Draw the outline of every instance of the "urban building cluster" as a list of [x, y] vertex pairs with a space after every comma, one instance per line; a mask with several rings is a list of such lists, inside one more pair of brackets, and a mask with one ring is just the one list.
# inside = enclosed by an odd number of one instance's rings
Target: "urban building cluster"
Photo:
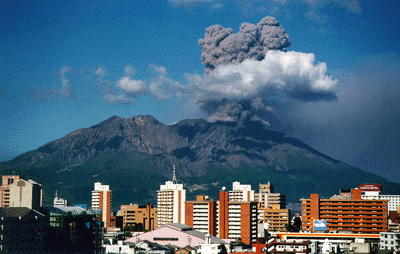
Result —
[[150, 204], [135, 204], [123, 205], [118, 209], [112, 209], [112, 191], [109, 186], [96, 181], [91, 195], [91, 208], [84, 204], [69, 206], [68, 201], [55, 194], [53, 207], [42, 207], [43, 192], [40, 184], [30, 179], [26, 181], [17, 175], [4, 175], [0, 189], [0, 252], [26, 252], [30, 250], [55, 253], [65, 251], [72, 253], [174, 253], [313, 253], [388, 253], [400, 252], [400, 195], [381, 195], [381, 184], [360, 184], [356, 189], [342, 190], [328, 198], [321, 198], [319, 194], [310, 194], [310, 198], [301, 198], [301, 214], [296, 213], [292, 216], [290, 210], [286, 208], [286, 196], [275, 192], [271, 182], [260, 184], [255, 192], [250, 185], [233, 182], [230, 191], [225, 187], [221, 188], [217, 200], [204, 195], [197, 195], [195, 200], [186, 200], [186, 191], [183, 184], [178, 184], [174, 175], [172, 181], [165, 182], [157, 192], [157, 208]]

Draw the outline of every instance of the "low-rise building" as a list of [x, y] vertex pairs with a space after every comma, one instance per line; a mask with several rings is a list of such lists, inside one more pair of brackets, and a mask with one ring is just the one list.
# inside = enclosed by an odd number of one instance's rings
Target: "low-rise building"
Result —
[[136, 227], [139, 230], [140, 227], [149, 231], [154, 230], [157, 226], [157, 209], [153, 207], [154, 206], [150, 204], [144, 205], [133, 204], [129, 205], [122, 205], [120, 209], [120, 213], [123, 218], [123, 227], [130, 226]]

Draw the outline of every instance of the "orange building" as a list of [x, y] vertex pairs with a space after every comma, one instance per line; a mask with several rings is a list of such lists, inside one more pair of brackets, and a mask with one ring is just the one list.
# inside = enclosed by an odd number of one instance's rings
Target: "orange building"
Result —
[[259, 209], [258, 208], [259, 214], [261, 210], [260, 218], [261, 218], [263, 222], [268, 224], [268, 231], [278, 231], [282, 232], [287, 230], [285, 225], [290, 225], [290, 210], [288, 209], [281, 209], [280, 205], [279, 204], [275, 204], [270, 208]]
[[365, 200], [361, 199], [361, 189], [354, 189], [350, 191], [345, 191], [341, 190], [341, 195], [336, 195], [329, 199], [320, 199], [318, 194], [311, 194], [309, 199], [301, 199], [302, 205], [302, 230], [314, 232], [314, 221], [319, 220], [323, 225], [326, 221], [326, 227], [325, 231], [351, 231], [354, 233], [371, 233], [388, 232], [388, 200]]
[[214, 200], [209, 200], [207, 196], [199, 195], [196, 197], [196, 201], [185, 201], [185, 224], [193, 228], [194, 229], [213, 236], [217, 236], [217, 202]]
[[120, 212], [123, 217], [123, 227], [128, 226], [135, 226], [139, 224], [141, 224], [143, 228], [150, 231], [155, 229], [157, 226], [157, 209], [152, 207], [154, 206], [150, 204], [144, 205], [139, 205], [136, 204], [132, 205], [122, 205], [120, 209]]
[[245, 201], [235, 201], [229, 202], [229, 194], [224, 190], [222, 190], [219, 195], [220, 199], [218, 209], [219, 207], [218, 216], [218, 237], [221, 239], [234, 239], [241, 238], [242, 242], [246, 244], [251, 244], [256, 243], [257, 237], [257, 202]]
[[95, 210], [101, 210], [101, 221], [104, 222], [104, 226], [106, 227], [110, 227], [111, 223], [110, 224], [111, 218], [111, 192], [108, 185], [103, 185], [99, 182], [94, 183], [94, 191], [92, 191], [92, 209]]
[[10, 201], [10, 186], [15, 182], [21, 179], [19, 175], [3, 175], [2, 178], [2, 184], [0, 187], [0, 207], [9, 207]]

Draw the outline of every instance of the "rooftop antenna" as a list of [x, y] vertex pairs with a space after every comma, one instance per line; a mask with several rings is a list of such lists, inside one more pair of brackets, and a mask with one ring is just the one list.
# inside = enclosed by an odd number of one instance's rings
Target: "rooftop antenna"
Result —
[[174, 184], [177, 184], [177, 181], [175, 171], [175, 165], [173, 165], [173, 179], [172, 180]]
[[55, 193], [55, 197], [57, 200], [58, 195], [57, 197], [57, 189]]

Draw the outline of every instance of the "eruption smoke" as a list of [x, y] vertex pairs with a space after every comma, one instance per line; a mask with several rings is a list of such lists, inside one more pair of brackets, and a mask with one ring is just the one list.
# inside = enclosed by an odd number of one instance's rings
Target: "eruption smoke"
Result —
[[238, 33], [234, 34], [232, 28], [225, 28], [219, 25], [214, 25], [207, 28], [204, 39], [198, 41], [202, 51], [201, 59], [205, 67], [205, 75], [201, 77], [191, 77], [190, 83], [197, 83], [193, 86], [201, 91], [194, 102], [209, 116], [208, 121], [239, 121], [247, 119], [262, 119], [267, 115], [271, 115], [272, 109], [268, 104], [283, 104], [289, 100], [306, 102], [337, 99], [334, 90], [337, 81], [326, 74], [327, 69], [325, 63], [315, 63], [314, 55], [298, 52], [286, 52], [286, 48], [290, 46], [290, 38], [275, 18], [269, 16], [262, 19], [257, 25], [246, 23], [242, 24]]
[[208, 73], [221, 64], [226, 64], [239, 63], [246, 59], [253, 59], [260, 60], [264, 59], [266, 52], [270, 49], [284, 50], [290, 46], [290, 37], [280, 25], [278, 21], [273, 17], [268, 16], [264, 18], [256, 25], [248, 23], [242, 23], [239, 31], [236, 35], [231, 28], [225, 28], [220, 25], [214, 25], [207, 28], [204, 39], [199, 39], [198, 42], [202, 50], [201, 59], [203, 64], [205, 64], [205, 72]]

